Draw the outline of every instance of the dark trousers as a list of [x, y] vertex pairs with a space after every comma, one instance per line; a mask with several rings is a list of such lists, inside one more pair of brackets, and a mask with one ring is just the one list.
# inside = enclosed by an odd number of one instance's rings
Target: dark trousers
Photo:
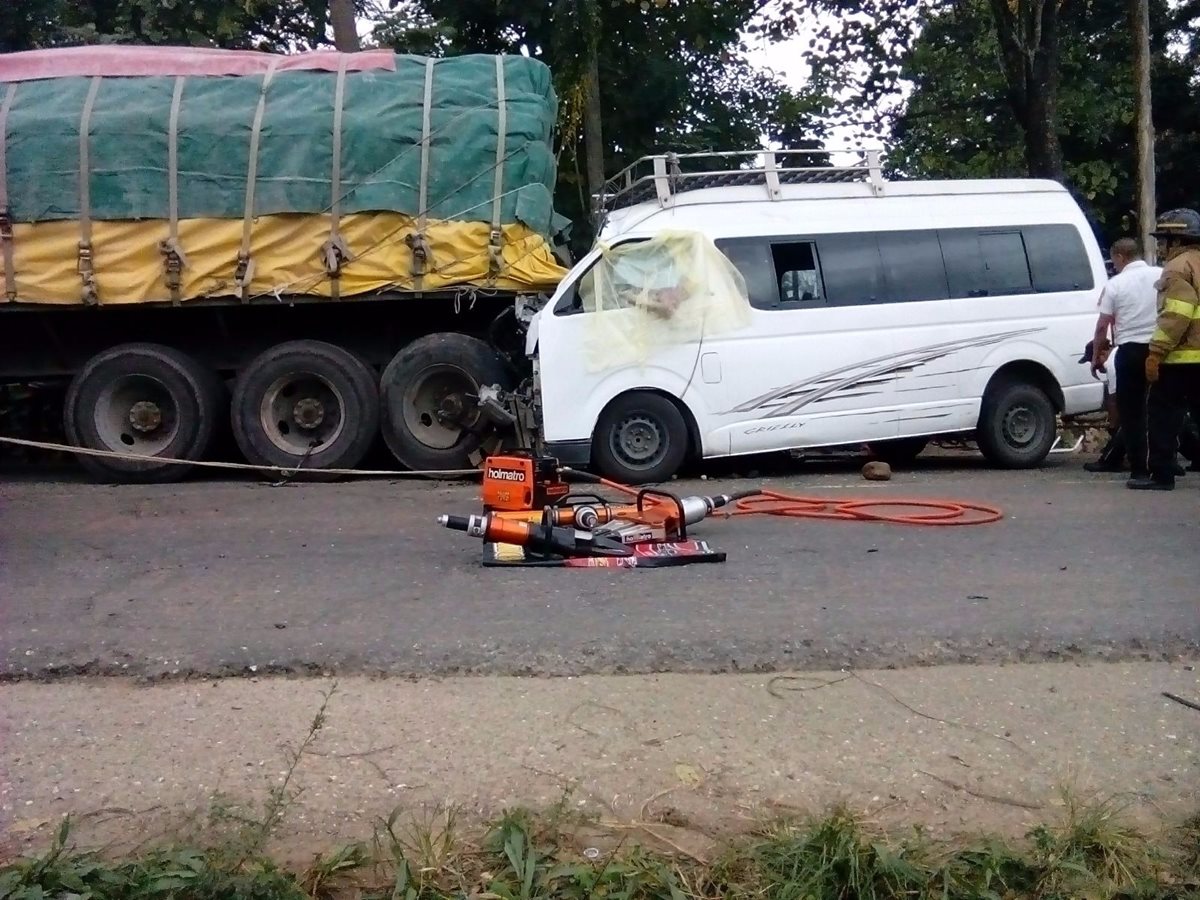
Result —
[[1145, 364], [1149, 348], [1147, 343], [1122, 343], [1117, 350], [1115, 366], [1116, 378], [1116, 399], [1120, 426], [1124, 434], [1125, 444], [1132, 477], [1145, 477], [1148, 472], [1147, 407], [1147, 383], [1145, 377]]
[[1192, 363], [1164, 364], [1160, 368], [1159, 380], [1151, 387], [1148, 404], [1150, 474], [1156, 481], [1173, 482], [1180, 434], [1189, 410], [1200, 407], [1200, 364]]

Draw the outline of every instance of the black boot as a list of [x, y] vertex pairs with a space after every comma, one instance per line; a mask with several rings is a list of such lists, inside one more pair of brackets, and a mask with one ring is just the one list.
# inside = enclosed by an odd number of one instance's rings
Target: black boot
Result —
[[1155, 491], [1169, 491], [1174, 490], [1175, 486], [1174, 478], [1166, 479], [1160, 479], [1152, 477], [1142, 477], [1140, 478], [1131, 478], [1126, 483], [1126, 487], [1132, 490]]
[[1115, 473], [1124, 471], [1125, 442], [1123, 430], [1119, 427], [1112, 432], [1109, 440], [1101, 452], [1098, 461], [1084, 464], [1084, 469], [1089, 472], [1098, 473]]

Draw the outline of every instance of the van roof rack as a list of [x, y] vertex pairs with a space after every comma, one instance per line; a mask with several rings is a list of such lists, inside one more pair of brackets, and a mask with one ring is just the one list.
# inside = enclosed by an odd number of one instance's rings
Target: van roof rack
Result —
[[[782, 184], [868, 182], [877, 195], [882, 193], [884, 184], [880, 151], [871, 149], [828, 150], [820, 149], [797, 149], [687, 153], [667, 153], [642, 157], [607, 181], [600, 194], [593, 196], [593, 211], [599, 219], [614, 210], [657, 199], [661, 206], [667, 206], [677, 194], [692, 190], [724, 186], [763, 184], [770, 199], [780, 199]], [[832, 158], [836, 155], [850, 155], [855, 158], [852, 164], [834, 166]]]

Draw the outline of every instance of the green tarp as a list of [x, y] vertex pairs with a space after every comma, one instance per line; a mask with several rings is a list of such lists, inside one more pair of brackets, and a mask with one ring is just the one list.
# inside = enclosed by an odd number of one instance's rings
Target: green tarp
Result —
[[[399, 55], [393, 72], [379, 69], [346, 73], [342, 129], [342, 213], [386, 210], [419, 215], [426, 59]], [[100, 82], [89, 127], [91, 217], [100, 220], [168, 219], [168, 140], [174, 77], [107, 77]], [[491, 222], [500, 117], [495, 56], [464, 56], [435, 60], [429, 116], [430, 141], [426, 212], [431, 219]], [[280, 70], [268, 85], [262, 121], [253, 214], [320, 213], [330, 209], [336, 72]], [[252, 130], [263, 77], [187, 77], [177, 120], [179, 218], [243, 218]], [[80, 216], [80, 129], [90, 78], [66, 77], [18, 83], [7, 123], [8, 190], [14, 221], [74, 220]], [[551, 142], [557, 107], [549, 70], [537, 61], [515, 55], [503, 58], [506, 117], [500, 220], [504, 223], [520, 221], [547, 236], [561, 224], [551, 209], [556, 167]]]

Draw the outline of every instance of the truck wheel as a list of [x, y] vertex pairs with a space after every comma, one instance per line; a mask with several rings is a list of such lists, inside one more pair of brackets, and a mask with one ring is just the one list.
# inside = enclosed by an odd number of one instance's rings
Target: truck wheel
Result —
[[1052, 401], [1039, 387], [1023, 382], [1002, 382], [990, 387], [983, 398], [977, 434], [978, 445], [985, 458], [995, 466], [1010, 469], [1035, 467], [1044, 461], [1053, 445], [1056, 432], [1056, 412]]
[[689, 440], [686, 423], [678, 407], [664, 396], [648, 392], [630, 392], [617, 397], [601, 414], [593, 439], [593, 460], [602, 473], [610, 479], [628, 484], [637, 484], [666, 481], [675, 474], [686, 458]]
[[455, 333], [440, 333], [423, 337], [402, 348], [385, 368], [381, 382], [383, 437], [393, 455], [405, 466], [416, 471], [473, 468], [469, 455], [479, 449], [490, 428], [474, 404], [480, 387], [492, 385], [511, 387], [511, 377], [499, 355], [486, 343], [471, 336]]
[[309, 480], [319, 478], [321, 469], [350, 469], [361, 463], [379, 429], [379, 400], [374, 374], [363, 361], [343, 348], [325, 342], [302, 340], [275, 345], [251, 361], [240, 373], [233, 392], [231, 417], [235, 439], [244, 456], [252, 464], [300, 469]]
[[925, 437], [911, 437], [872, 442], [866, 445], [871, 456], [894, 466], [911, 464], [928, 446], [929, 439]]
[[224, 412], [225, 388], [213, 372], [188, 355], [166, 346], [147, 343], [131, 343], [111, 348], [92, 358], [70, 383], [64, 403], [64, 424], [69, 444], [82, 448], [121, 452], [146, 457], [146, 462], [80, 455], [77, 459], [88, 472], [101, 480], [128, 483], [160, 483], [178, 480], [188, 472], [189, 465], [152, 461], [157, 457], [199, 461], [206, 455]]

